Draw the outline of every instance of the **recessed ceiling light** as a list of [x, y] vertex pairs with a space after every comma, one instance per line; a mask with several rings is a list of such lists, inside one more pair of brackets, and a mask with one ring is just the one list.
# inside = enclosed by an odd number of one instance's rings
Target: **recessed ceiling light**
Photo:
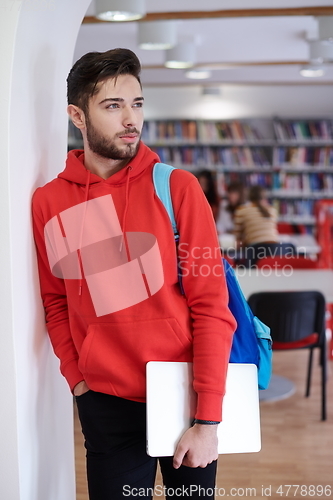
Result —
[[193, 70], [188, 71], [185, 73], [186, 77], [192, 79], [196, 79], [200, 80], [202, 79], [206, 79], [210, 78], [211, 74], [211, 71], [205, 70], [197, 70], [193, 69]]
[[95, 17], [101, 20], [106, 21], [112, 21], [116, 22], [131, 21], [139, 19], [145, 16], [146, 12], [145, 7], [145, 0], [96, 0], [96, 12]]
[[325, 73], [325, 68], [324, 66], [316, 65], [312, 65], [308, 64], [310, 65], [303, 66], [300, 71], [300, 73], [303, 77], [314, 78], [323, 76]]
[[165, 66], [170, 69], [184, 69], [192, 67], [194, 64], [193, 62], [185, 61], [181, 61], [171, 60], [165, 62]]

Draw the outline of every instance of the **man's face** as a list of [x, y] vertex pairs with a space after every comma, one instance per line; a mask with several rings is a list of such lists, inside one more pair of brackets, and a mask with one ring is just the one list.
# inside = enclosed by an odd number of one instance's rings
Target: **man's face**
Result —
[[139, 145], [143, 123], [143, 99], [140, 85], [136, 78], [130, 75], [120, 75], [117, 80], [109, 79], [101, 83], [98, 93], [90, 99], [88, 111], [86, 115], [86, 127], [87, 141], [89, 146], [92, 151], [102, 157], [116, 160], [131, 159], [136, 155]]

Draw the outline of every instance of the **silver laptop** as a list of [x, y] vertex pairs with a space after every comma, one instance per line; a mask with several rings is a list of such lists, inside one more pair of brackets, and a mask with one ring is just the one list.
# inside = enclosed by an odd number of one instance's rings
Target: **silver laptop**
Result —
[[[196, 405], [196, 396], [192, 386], [192, 363], [178, 362], [152, 362], [147, 363], [147, 453], [154, 457], [173, 455], [177, 444], [181, 436], [190, 426], [193, 419]], [[261, 448], [259, 401], [257, 373], [257, 365], [247, 364], [229, 363], [226, 384], [226, 392], [223, 403], [223, 421], [218, 428], [218, 454], [258, 452]]]

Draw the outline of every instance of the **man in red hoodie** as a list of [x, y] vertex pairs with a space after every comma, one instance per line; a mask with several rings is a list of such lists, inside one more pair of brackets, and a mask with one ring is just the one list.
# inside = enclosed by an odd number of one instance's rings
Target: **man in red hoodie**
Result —
[[177, 274], [177, 255], [173, 232], [167, 212], [155, 192], [152, 177], [153, 166], [160, 158], [140, 141], [143, 122], [143, 98], [140, 80], [140, 64], [135, 54], [128, 49], [116, 49], [101, 53], [88, 53], [75, 63], [68, 77], [68, 113], [75, 126], [82, 131], [84, 150], [69, 151], [65, 170], [55, 179], [36, 191], [33, 198], [33, 218], [42, 298], [45, 307], [47, 328], [54, 350], [60, 361], [60, 368], [76, 398], [87, 454], [88, 487], [91, 500], [111, 500], [130, 497], [152, 498], [157, 459], [147, 456], [145, 448], [145, 365], [150, 360], [193, 362], [194, 388], [197, 394], [197, 407], [193, 426], [185, 432], [178, 445], [174, 457], [159, 458], [165, 487], [171, 491], [180, 488], [178, 497], [205, 498], [214, 498], [217, 457], [217, 425], [220, 421], [226, 374], [235, 322], [227, 306], [227, 294], [214, 222], [210, 208], [195, 177], [186, 171], [173, 170], [170, 183], [173, 206], [180, 235], [178, 256], [181, 260], [184, 295], [180, 290]]

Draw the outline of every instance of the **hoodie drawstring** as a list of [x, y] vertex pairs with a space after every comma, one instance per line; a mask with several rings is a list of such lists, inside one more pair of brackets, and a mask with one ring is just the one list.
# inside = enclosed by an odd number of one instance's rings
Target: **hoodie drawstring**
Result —
[[[87, 170], [87, 174], [85, 190], [84, 205], [82, 218], [80, 232], [79, 243], [79, 247], [77, 251], [81, 275], [79, 282], [79, 295], [82, 295], [82, 286], [84, 274], [81, 251], [82, 246], [84, 225], [86, 216], [87, 204], [89, 192], [90, 182], [90, 172], [91, 171]], [[127, 170], [126, 188], [125, 197], [125, 207], [122, 222], [122, 235], [121, 240], [120, 247], [119, 251], [122, 251], [123, 241], [125, 244], [125, 248], [128, 260], [130, 260], [130, 255], [128, 243], [126, 235], [126, 220], [129, 203], [129, 184], [132, 167], [128, 165]]]
[[91, 172], [87, 169], [87, 174], [85, 190], [84, 205], [83, 210], [83, 214], [82, 218], [80, 231], [79, 246], [78, 250], [77, 250], [79, 262], [80, 267], [81, 277], [79, 281], [79, 295], [83, 294], [82, 293], [82, 285], [84, 272], [83, 268], [81, 252], [83, 236], [84, 225], [86, 216], [87, 205], [89, 190], [90, 182], [90, 178]]
[[125, 195], [125, 207], [123, 215], [122, 224], [122, 235], [120, 247], [119, 251], [121, 252], [122, 251], [123, 241], [125, 244], [125, 248], [127, 256], [128, 261], [130, 261], [130, 255], [128, 243], [126, 233], [126, 220], [129, 203], [129, 184], [132, 167], [128, 165], [127, 170], [126, 188]]

